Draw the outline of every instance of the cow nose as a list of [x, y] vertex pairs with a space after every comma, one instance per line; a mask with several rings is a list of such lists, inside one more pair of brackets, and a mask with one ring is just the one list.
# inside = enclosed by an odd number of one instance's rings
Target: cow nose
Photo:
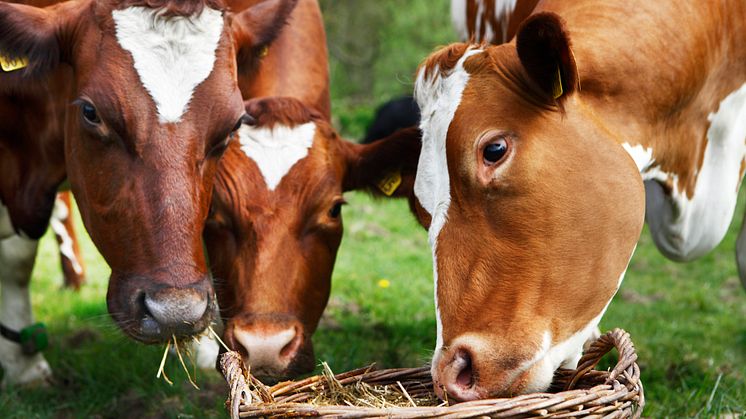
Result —
[[153, 337], [188, 336], [199, 332], [205, 328], [209, 322], [210, 313], [208, 309], [209, 298], [206, 292], [192, 288], [165, 288], [152, 292], [145, 292], [143, 302], [145, 314], [142, 320], [142, 331], [144, 335]]
[[297, 326], [293, 326], [277, 332], [267, 333], [237, 329], [233, 330], [235, 339], [246, 351], [248, 355], [248, 363], [253, 374], [266, 381], [284, 377], [289, 364], [297, 355], [302, 342], [302, 334]]
[[480, 397], [476, 381], [476, 371], [473, 357], [470, 350], [464, 347], [459, 347], [446, 351], [435, 374], [436, 378], [436, 391], [441, 398], [445, 400], [450, 399], [455, 399], [459, 401], [466, 401], [479, 399]]

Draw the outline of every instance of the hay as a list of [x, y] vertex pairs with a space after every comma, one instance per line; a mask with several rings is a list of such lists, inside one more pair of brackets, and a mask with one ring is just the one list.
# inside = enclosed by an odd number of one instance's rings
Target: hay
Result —
[[[339, 381], [326, 362], [322, 363], [324, 381], [323, 386], [326, 390], [318, 393], [319, 394], [308, 403], [315, 405], [324, 406], [342, 405], [377, 408], [384, 409], [389, 408], [411, 406], [415, 407], [422, 406], [437, 406], [441, 404], [439, 399], [433, 394], [429, 392], [418, 392], [411, 396], [399, 380], [396, 386], [390, 385], [373, 385], [359, 379], [352, 384], [344, 385]], [[368, 371], [373, 370], [373, 365], [368, 367]]]
[[[157, 371], [156, 378], [161, 378], [162, 375], [164, 381], [173, 387], [173, 381], [169, 379], [165, 371], [165, 367], [172, 345], [177, 355], [179, 362], [186, 374], [189, 382], [195, 389], [200, 390], [196, 382], [197, 373], [196, 362], [192, 353], [188, 346], [185, 345], [183, 340], [180, 346], [177, 336], [173, 335], [166, 343], [164, 348], [164, 352]], [[210, 325], [203, 333], [214, 338], [224, 347], [226, 351], [231, 351]], [[182, 349], [183, 349], [192, 366], [191, 374], [182, 355]], [[192, 338], [195, 343], [199, 343], [197, 339], [194, 335]]]

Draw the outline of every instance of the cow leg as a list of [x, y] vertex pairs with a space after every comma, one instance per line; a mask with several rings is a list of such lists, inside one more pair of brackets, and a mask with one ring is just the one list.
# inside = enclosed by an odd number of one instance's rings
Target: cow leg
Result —
[[[34, 323], [29, 291], [29, 285], [38, 246], [38, 241], [15, 236], [0, 241], [0, 323], [12, 330], [19, 331]], [[51, 369], [41, 353], [29, 356], [23, 354], [20, 345], [0, 336], [0, 364], [5, 372], [1, 385], [48, 384], [51, 379]]]
[[743, 286], [746, 290], [746, 214], [745, 214], [736, 244], [736, 258], [739, 275]]
[[85, 271], [77, 238], [74, 227], [74, 219], [72, 216], [72, 206], [69, 192], [60, 192], [57, 197], [50, 224], [55, 234], [60, 250], [60, 258], [64, 279], [64, 286], [78, 290], [85, 281]]

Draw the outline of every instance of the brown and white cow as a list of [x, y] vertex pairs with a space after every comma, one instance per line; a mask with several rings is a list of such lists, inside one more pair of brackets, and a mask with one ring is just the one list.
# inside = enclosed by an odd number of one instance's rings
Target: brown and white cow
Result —
[[539, 0], [451, 0], [451, 14], [452, 22], [461, 40], [479, 43], [502, 44], [512, 39], [521, 23], [535, 8]]
[[273, 380], [310, 371], [315, 364], [311, 339], [328, 300], [334, 263], [342, 236], [342, 208], [345, 191], [361, 189], [383, 196], [376, 184], [394, 172], [402, 183], [388, 191], [393, 196], [411, 196], [419, 146], [417, 128], [406, 129], [369, 145], [360, 145], [339, 138], [327, 119], [295, 98], [277, 98], [250, 99], [246, 104], [246, 111], [256, 122], [239, 129], [221, 162], [214, 194], [212, 211], [207, 223], [205, 237], [222, 316], [226, 323], [224, 336], [228, 346], [242, 353], [253, 372], [264, 379]]
[[415, 91], [422, 113], [423, 145], [414, 189], [421, 221], [427, 226], [433, 253], [438, 331], [432, 371], [439, 395], [464, 400], [545, 390], [557, 368], [576, 364], [584, 341], [597, 325], [621, 281], [646, 218], [658, 248], [672, 259], [689, 260], [710, 251], [724, 236], [732, 218], [746, 160], [746, 3], [740, 0], [684, 1], [544, 0], [522, 25], [512, 43], [498, 46], [455, 44], [432, 54], [420, 68]]
[[[245, 115], [237, 80], [236, 56], [252, 55], [271, 43], [295, 5], [295, 0], [268, 0], [241, 13], [230, 14], [220, 0], [125, 0], [111, 1], [75, 0], [43, 8], [0, 2], [0, 52], [6, 61], [27, 62], [27, 67], [0, 73], [0, 127], [0, 239], [0, 280], [2, 284], [1, 323], [14, 333], [32, 323], [27, 284], [38, 239], [47, 227], [58, 187], [67, 175], [88, 232], [112, 270], [107, 297], [109, 313], [127, 335], [145, 342], [161, 342], [174, 335], [187, 336], [200, 332], [212, 321], [215, 303], [201, 239], [218, 162], [230, 133], [239, 127]], [[3, 383], [23, 383], [43, 380], [50, 375], [48, 366], [40, 354], [24, 354], [19, 345], [0, 337], [0, 361], [5, 371]]]

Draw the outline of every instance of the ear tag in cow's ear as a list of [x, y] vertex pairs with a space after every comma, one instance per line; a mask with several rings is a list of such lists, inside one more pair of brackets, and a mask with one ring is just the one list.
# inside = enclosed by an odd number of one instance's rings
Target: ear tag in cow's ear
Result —
[[386, 195], [386, 196], [390, 196], [397, 190], [401, 183], [402, 179], [400, 171], [396, 171], [388, 174], [378, 181], [376, 185], [380, 191]]
[[28, 60], [26, 57], [22, 57], [14, 59], [8, 57], [0, 54], [0, 68], [5, 72], [10, 72], [22, 69], [28, 66]]
[[560, 69], [558, 65], [556, 75], [556, 80], [554, 81], [552, 91], [553, 89], [553, 99], [557, 99], [563, 95], [563, 89]]

